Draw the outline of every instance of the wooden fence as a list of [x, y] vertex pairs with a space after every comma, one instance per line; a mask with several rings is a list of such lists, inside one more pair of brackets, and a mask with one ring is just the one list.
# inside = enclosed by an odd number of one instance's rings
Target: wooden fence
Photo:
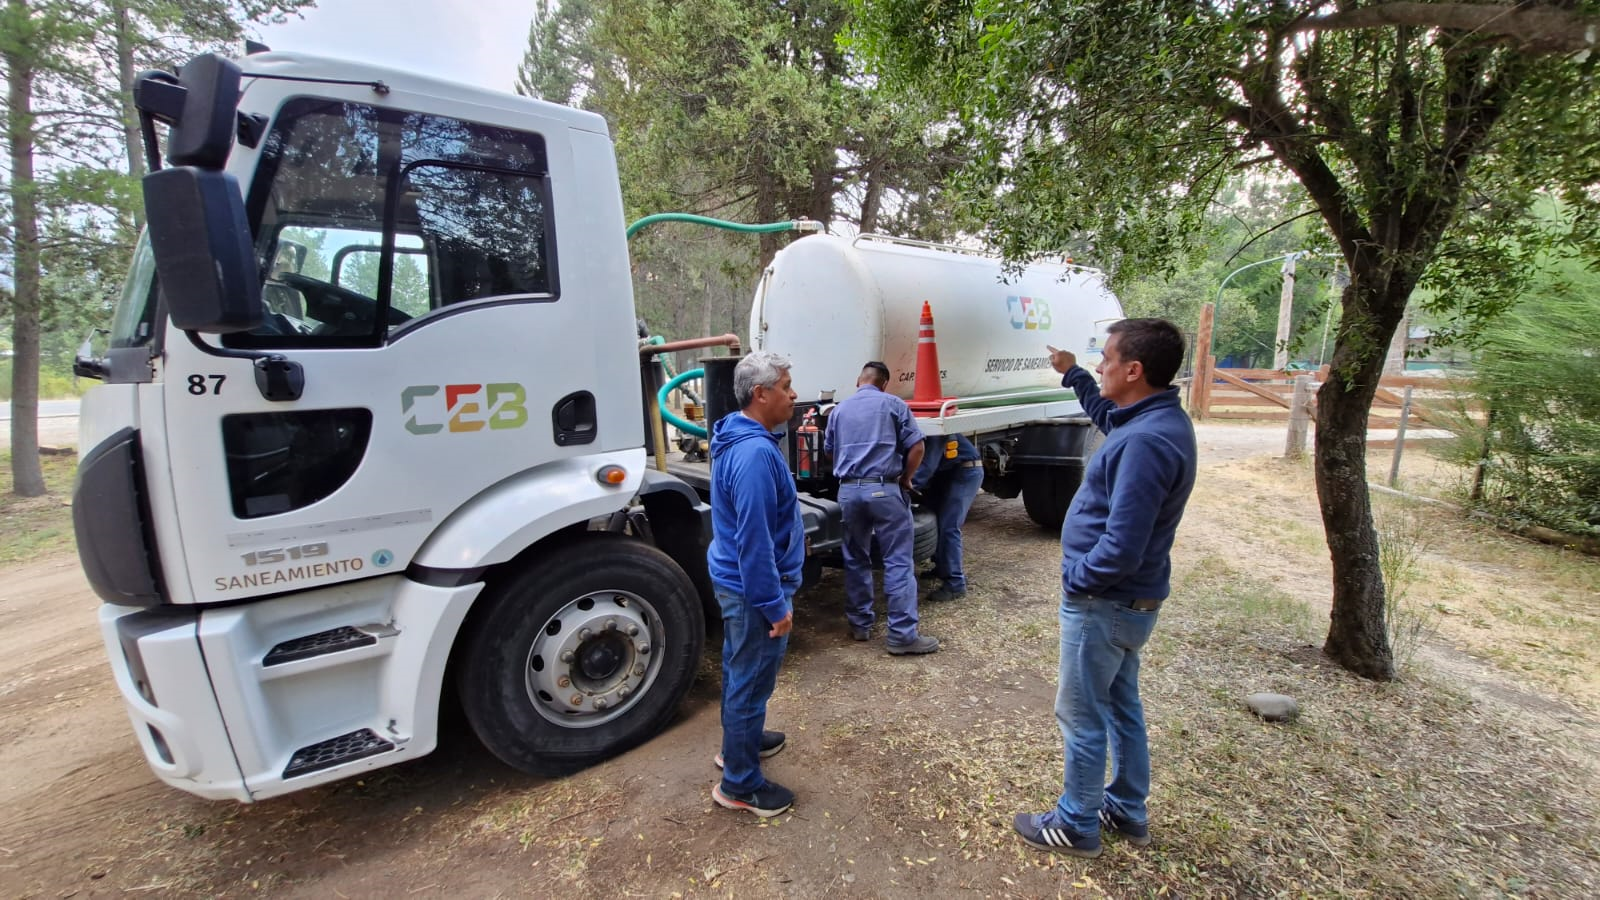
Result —
[[[1216, 368], [1214, 357], [1206, 357], [1198, 367], [1190, 384], [1189, 402], [1191, 414], [1198, 420], [1290, 421], [1295, 377], [1309, 374], [1314, 380], [1310, 403], [1313, 416], [1315, 408], [1315, 391], [1328, 378], [1328, 366], [1315, 371]], [[1412, 388], [1408, 426], [1415, 429], [1450, 429], [1463, 413], [1480, 422], [1484, 414], [1481, 404], [1468, 392], [1468, 385], [1457, 379], [1410, 375], [1382, 376], [1368, 422], [1369, 429], [1398, 429], [1406, 388]], [[1392, 440], [1368, 442], [1371, 450], [1393, 446]]]

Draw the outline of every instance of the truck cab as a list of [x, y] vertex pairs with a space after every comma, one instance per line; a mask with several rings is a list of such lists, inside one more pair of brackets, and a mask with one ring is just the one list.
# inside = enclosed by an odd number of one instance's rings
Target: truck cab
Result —
[[[364, 65], [268, 52], [238, 62], [201, 56], [176, 76], [145, 75], [138, 93], [154, 170], [145, 185], [149, 229], [138, 245], [96, 386], [84, 397], [74, 517], [81, 558], [102, 605], [100, 622], [112, 669], [149, 762], [165, 782], [203, 796], [247, 801], [281, 794], [430, 752], [448, 669], [473, 729], [502, 760], [528, 771], [559, 774], [643, 741], [662, 727], [687, 689], [703, 646], [705, 603], [689, 573], [702, 564], [710, 517], [693, 489], [647, 468], [633, 300], [615, 158], [604, 120], [586, 112]], [[154, 158], [155, 122], [168, 123], [165, 168]], [[650, 532], [674, 536], [666, 545], [641, 539]]]

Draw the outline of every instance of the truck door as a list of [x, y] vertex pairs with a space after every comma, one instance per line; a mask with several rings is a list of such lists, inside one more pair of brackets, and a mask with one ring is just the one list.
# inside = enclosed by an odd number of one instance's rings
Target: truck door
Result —
[[[188, 599], [201, 602], [236, 599], [403, 571], [420, 544], [442, 520], [473, 495], [511, 474], [569, 455], [604, 449], [593, 392], [601, 367], [618, 368], [595, 340], [597, 310], [576, 291], [563, 292], [557, 265], [552, 171], [572, 164], [563, 128], [550, 143], [537, 131], [481, 124], [451, 117], [356, 102], [299, 97], [285, 100], [262, 144], [245, 197], [263, 281], [266, 323], [256, 330], [220, 338], [170, 338], [163, 400], [171, 477], [188, 564]], [[629, 344], [620, 342], [622, 375], [630, 374]], [[167, 573], [174, 595], [183, 593], [183, 573]], [[247, 358], [278, 354], [282, 361]]]

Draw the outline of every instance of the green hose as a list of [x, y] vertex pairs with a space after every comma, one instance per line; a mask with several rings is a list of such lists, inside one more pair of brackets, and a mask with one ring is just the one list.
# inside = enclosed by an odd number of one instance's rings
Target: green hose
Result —
[[629, 225], [626, 231], [626, 237], [631, 239], [636, 233], [648, 225], [666, 221], [694, 223], [744, 233], [769, 233], [787, 231], [817, 231], [821, 229], [821, 224], [814, 221], [802, 219], [759, 224], [743, 224], [695, 214], [676, 212], [654, 214], [644, 217]]
[[706, 438], [708, 434], [706, 428], [684, 420], [672, 413], [668, 406], [668, 395], [683, 382], [704, 377], [704, 369], [690, 369], [672, 378], [658, 391], [657, 400], [663, 418], [682, 431], [695, 437]]

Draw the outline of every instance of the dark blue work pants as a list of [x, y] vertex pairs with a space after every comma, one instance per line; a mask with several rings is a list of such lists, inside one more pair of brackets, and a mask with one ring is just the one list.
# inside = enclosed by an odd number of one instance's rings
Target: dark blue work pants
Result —
[[918, 613], [913, 558], [914, 535], [910, 500], [896, 482], [884, 483], [840, 484], [839, 499], [845, 532], [844, 547], [847, 617], [851, 628], [870, 628], [874, 620], [873, 569], [871, 559], [872, 538], [876, 537], [883, 564], [883, 586], [887, 604], [888, 642], [892, 644], [910, 644], [918, 638]]

